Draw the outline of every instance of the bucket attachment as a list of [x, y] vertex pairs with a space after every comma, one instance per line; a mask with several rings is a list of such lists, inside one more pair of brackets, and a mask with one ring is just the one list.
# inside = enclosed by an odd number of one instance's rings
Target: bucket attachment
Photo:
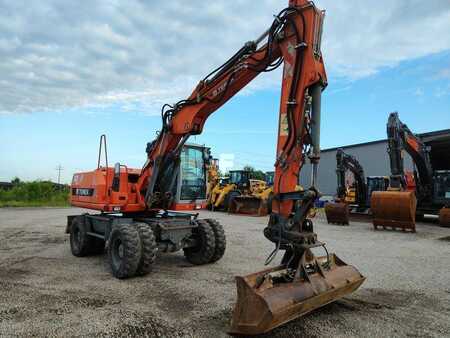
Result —
[[416, 232], [415, 221], [417, 202], [414, 192], [400, 191], [373, 191], [371, 199], [371, 209], [373, 217], [373, 224], [376, 231], [379, 225], [385, 229], [389, 227], [393, 229], [400, 228], [404, 231], [408, 229], [413, 232]]
[[446, 227], [450, 227], [450, 208], [441, 208], [439, 214], [439, 224], [442, 226]]
[[349, 225], [349, 207], [347, 203], [341, 203], [337, 202], [339, 203], [327, 203], [325, 206], [325, 210], [326, 218], [328, 223], [344, 225]]
[[264, 216], [268, 214], [268, 201], [254, 196], [244, 196], [242, 195], [234, 197], [230, 204], [229, 212], [231, 213], [244, 214], [251, 215]]
[[317, 258], [307, 249], [301, 260], [297, 271], [292, 271], [282, 266], [264, 270], [244, 277], [236, 277], [238, 299], [233, 312], [231, 334], [252, 335], [265, 333], [279, 326], [336, 300], [355, 291], [366, 279], [353, 267], [348, 265], [333, 254]]

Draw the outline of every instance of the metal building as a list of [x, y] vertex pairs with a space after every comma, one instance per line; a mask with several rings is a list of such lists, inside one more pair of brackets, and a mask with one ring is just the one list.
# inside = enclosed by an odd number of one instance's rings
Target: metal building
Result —
[[[340, 147], [346, 152], [356, 157], [363, 167], [366, 176], [390, 176], [390, 168], [389, 159], [387, 151], [387, 139], [364, 143], [344, 146]], [[432, 165], [435, 170], [446, 170], [450, 169], [450, 129], [446, 129], [422, 134], [418, 134], [430, 148]], [[322, 150], [319, 168], [319, 189], [325, 195], [331, 196], [335, 194], [337, 186], [336, 167], [336, 151], [339, 147]], [[311, 180], [311, 166], [307, 162], [301, 172], [300, 184], [305, 187], [309, 187]], [[404, 160], [405, 166], [405, 170], [413, 170], [413, 164], [409, 155], [405, 153]]]

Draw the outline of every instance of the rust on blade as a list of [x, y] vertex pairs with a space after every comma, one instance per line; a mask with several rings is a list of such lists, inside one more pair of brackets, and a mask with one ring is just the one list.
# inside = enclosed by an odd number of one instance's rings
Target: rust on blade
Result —
[[327, 203], [325, 206], [325, 211], [327, 222], [332, 224], [349, 225], [349, 207], [347, 203], [337, 202], [335, 203]]
[[415, 224], [415, 220], [417, 204], [416, 198], [414, 192], [406, 191], [385, 191], [381, 192], [377, 191], [372, 193], [371, 202], [371, 209], [373, 217], [373, 224], [376, 230], [379, 226], [385, 229], [389, 227], [394, 229], [399, 228], [404, 231], [409, 230], [412, 232], [416, 232]]
[[450, 227], [450, 208], [441, 208], [439, 214], [439, 224], [442, 226], [446, 227]]
[[281, 282], [269, 277], [273, 275], [282, 274], [284, 268], [280, 266], [254, 273], [244, 277], [236, 277], [238, 299], [234, 309], [230, 334], [253, 335], [265, 333], [279, 326], [336, 300], [356, 290], [366, 279], [352, 266], [347, 265], [334, 254], [327, 256], [319, 257], [316, 261], [322, 268], [310, 273], [304, 278], [295, 279], [291, 282]]

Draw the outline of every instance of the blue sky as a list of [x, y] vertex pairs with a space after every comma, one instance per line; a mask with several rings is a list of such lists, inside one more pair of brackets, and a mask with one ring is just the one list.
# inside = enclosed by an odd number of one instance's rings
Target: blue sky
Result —
[[[98, 30], [98, 39], [114, 40], [106, 56], [97, 50], [92, 65], [85, 60], [77, 60], [73, 52], [61, 60], [57, 57], [65, 50], [59, 36], [45, 32], [45, 41], [38, 51], [29, 51], [35, 44], [25, 44], [26, 36], [23, 28], [9, 34], [10, 39], [16, 34], [22, 46], [13, 51], [3, 49], [0, 35], [0, 56], [9, 56], [10, 64], [0, 62], [0, 70], [11, 69], [12, 77], [0, 82], [0, 89], [7, 94], [0, 106], [0, 180], [5, 181], [17, 176], [25, 180], [57, 178], [56, 166], [60, 164], [64, 168], [62, 181], [69, 182], [74, 172], [93, 169], [96, 165], [99, 136], [103, 133], [107, 134], [110, 163], [120, 162], [131, 167], [140, 167], [145, 162], [145, 143], [151, 141], [161, 124], [158, 111], [163, 102], [174, 102], [186, 96], [203, 74], [224, 60], [246, 40], [246, 36], [235, 36], [229, 26], [230, 17], [225, 17], [221, 24], [219, 19], [211, 30], [227, 27], [230, 32], [222, 42], [221, 49], [197, 48], [193, 39], [183, 62], [179, 65], [163, 64], [168, 57], [165, 53], [153, 55], [161, 63], [156, 66], [145, 61], [139, 64], [141, 48], [132, 49], [133, 62], [121, 59], [120, 44], [126, 42], [110, 22], [107, 29]], [[405, 28], [392, 29], [390, 40], [385, 42], [352, 34], [339, 46], [334, 27], [343, 29], [336, 17], [329, 13], [330, 24], [327, 29], [324, 50], [329, 79], [329, 85], [323, 97], [322, 148], [370, 141], [384, 138], [387, 118], [390, 111], [398, 111], [402, 120], [416, 133], [450, 128], [450, 45], [447, 31], [432, 38], [443, 43], [420, 45], [420, 41], [430, 37], [410, 36], [408, 40], [402, 36], [394, 45], [393, 38]], [[209, 118], [203, 134], [189, 140], [194, 143], [206, 144], [212, 148], [214, 157], [224, 154], [235, 154], [235, 169], [248, 164], [263, 170], [273, 169], [279, 102], [279, 74], [270, 74], [236, 97]], [[264, 16], [264, 20], [249, 29], [249, 37], [256, 36], [271, 20]], [[267, 0], [260, 12], [272, 13], [280, 8], [279, 2]], [[196, 29], [200, 19], [209, 20], [207, 15], [223, 18], [212, 9], [192, 25]], [[166, 69], [170, 69], [174, 77], [160, 76]], [[113, 52], [117, 52], [116, 64], [109, 65]], [[95, 40], [84, 49], [102, 46]], [[175, 34], [173, 38], [176, 43], [187, 38]], [[416, 28], [406, 21], [405, 25], [413, 34]], [[427, 24], [426, 17], [418, 27], [417, 33]], [[212, 55], [203, 62], [197, 60], [205, 55]], [[233, 25], [240, 31], [244, 31], [238, 22]], [[450, 15], [441, 20], [445, 26]], [[32, 63], [32, 72], [24, 66]], [[51, 10], [54, 3], [50, 1], [47, 5]], [[68, 30], [65, 34], [74, 35], [73, 30]], [[36, 36], [35, 41], [43, 40], [42, 36]], [[360, 49], [356, 41], [363, 41]], [[326, 5], [334, 6], [326, 1], [321, 1]], [[25, 26], [29, 31], [37, 28]], [[200, 34], [194, 30], [188, 34]], [[201, 25], [210, 25], [208, 20]]]

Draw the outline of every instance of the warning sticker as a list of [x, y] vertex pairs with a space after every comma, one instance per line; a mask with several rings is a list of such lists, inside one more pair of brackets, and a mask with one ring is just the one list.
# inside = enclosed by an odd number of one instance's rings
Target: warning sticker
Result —
[[282, 113], [280, 116], [280, 123], [279, 132], [279, 136], [287, 136], [289, 131], [287, 116], [287, 114], [286, 113]]

